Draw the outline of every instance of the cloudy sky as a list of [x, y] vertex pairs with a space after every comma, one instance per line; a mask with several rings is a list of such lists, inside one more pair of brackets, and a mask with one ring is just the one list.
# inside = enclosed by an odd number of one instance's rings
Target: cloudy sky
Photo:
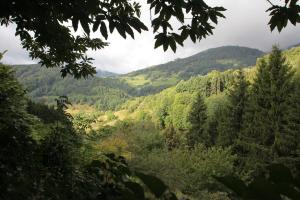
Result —
[[[265, 12], [269, 6], [266, 0], [205, 0], [210, 5], [214, 5], [223, 6], [228, 9], [225, 13], [226, 19], [220, 21], [215, 30], [213, 35], [202, 41], [194, 44], [190, 41], [186, 41], [184, 47], [179, 47], [175, 54], [170, 50], [164, 52], [162, 48], [154, 49], [154, 36], [151, 31], [142, 33], [141, 35], [136, 35], [135, 40], [128, 38], [125, 40], [117, 34], [111, 35], [107, 41], [111, 44], [106, 49], [88, 53], [95, 59], [94, 64], [97, 68], [119, 73], [124, 73], [136, 70], [150, 66], [189, 56], [209, 48], [227, 45], [236, 45], [257, 48], [264, 51], [269, 51], [273, 44], [278, 44], [283, 48], [300, 43], [299, 32], [300, 34], [300, 24], [296, 27], [290, 25], [279, 34], [276, 30], [272, 34], [267, 25], [269, 18], [268, 13]], [[33, 61], [28, 57], [28, 53], [20, 47], [19, 39], [14, 36], [14, 26], [7, 27], [0, 27], [0, 53], [4, 50], [8, 50], [2, 62], [9, 64], [24, 64], [35, 63], [38, 61]], [[142, 10], [143, 12], [142, 19], [149, 28], [150, 26], [150, 20], [148, 6], [143, 3], [147, 0], [139, 0], [143, 6]], [[274, 3], [278, 3], [280, 0], [273, 0]]]

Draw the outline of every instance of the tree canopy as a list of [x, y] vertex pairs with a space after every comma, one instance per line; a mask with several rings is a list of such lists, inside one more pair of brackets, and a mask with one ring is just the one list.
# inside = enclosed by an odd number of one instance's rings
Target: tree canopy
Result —
[[[140, 19], [141, 13], [141, 5], [135, 1], [119, 0], [91, 0], [87, 1], [75, 0], [42, 0], [38, 1], [24, 0], [2, 0], [0, 3], [0, 22], [1, 26], [16, 25], [15, 35], [20, 37], [23, 48], [29, 51], [31, 59], [39, 59], [41, 64], [47, 67], [61, 67], [61, 72], [63, 77], [70, 74], [76, 78], [85, 77], [96, 73], [94, 67], [92, 67], [92, 58], [87, 57], [86, 53], [89, 48], [95, 50], [101, 49], [108, 45], [106, 41], [111, 33], [117, 30], [120, 35], [125, 38], [129, 35], [134, 39], [134, 30], [140, 33], [149, 30]], [[177, 44], [183, 46], [184, 41], [188, 38], [195, 42], [213, 34], [214, 24], [217, 24], [219, 18], [224, 18], [223, 12], [227, 9], [220, 7], [214, 7], [210, 6], [203, 0], [147, 0], [147, 4], [150, 6], [152, 27], [155, 34], [155, 48], [162, 46], [165, 51], [170, 47], [175, 53]], [[295, 25], [300, 22], [300, 7], [297, 0], [285, 0], [285, 5], [281, 6], [274, 4], [270, 1], [271, 6], [268, 10], [271, 16], [270, 24], [271, 30], [277, 27], [280, 32], [287, 25], [288, 21]], [[175, 31], [171, 24], [171, 20], [176, 20], [182, 25]], [[91, 31], [100, 31], [99, 37], [93, 38], [89, 35]], [[84, 34], [73, 34], [72, 31], [77, 31], [80, 24], [84, 31]]]

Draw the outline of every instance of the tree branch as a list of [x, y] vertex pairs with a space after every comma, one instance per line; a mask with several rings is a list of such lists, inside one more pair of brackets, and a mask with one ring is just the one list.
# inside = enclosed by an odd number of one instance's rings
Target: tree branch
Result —
[[266, 1], [271, 4], [273, 6], [275, 5], [269, 0]]

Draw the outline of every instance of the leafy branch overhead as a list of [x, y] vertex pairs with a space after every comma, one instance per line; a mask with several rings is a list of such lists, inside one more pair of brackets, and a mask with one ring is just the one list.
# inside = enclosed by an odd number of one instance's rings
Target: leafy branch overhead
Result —
[[296, 23], [300, 23], [300, 17], [299, 12], [300, 14], [300, 9], [299, 0], [284, 0], [285, 4], [284, 6], [275, 5], [270, 1], [269, 1], [272, 6], [267, 10], [270, 14], [271, 18], [269, 22], [269, 25], [272, 32], [276, 27], [280, 33], [284, 27], [285, 28], [289, 22], [295, 26], [298, 24]]
[[[111, 33], [116, 30], [122, 37], [126, 39], [128, 35], [134, 39], [134, 31], [140, 33], [143, 31], [148, 31], [148, 27], [140, 20], [141, 14], [141, 5], [135, 1], [121, 0], [41, 0], [37, 1], [27, 0], [0, 0], [0, 22], [1, 26], [16, 25], [15, 35], [20, 37], [23, 47], [28, 50], [32, 59], [39, 59], [41, 64], [47, 67], [60, 67], [63, 78], [69, 73], [76, 78], [85, 77], [95, 74], [95, 69], [92, 65], [92, 58], [87, 57], [86, 54], [89, 49], [96, 50], [101, 49], [108, 45], [106, 41]], [[205, 38], [213, 33], [214, 26], [218, 23], [218, 18], [224, 18], [223, 12], [227, 9], [220, 7], [211, 7], [202, 0], [147, 0], [147, 4], [150, 6], [151, 17], [152, 28], [155, 34], [155, 48], [162, 46], [165, 51], [170, 48], [175, 52], [178, 44], [183, 46], [184, 41], [189, 38], [194, 42]], [[272, 29], [277, 26], [279, 30], [286, 26], [288, 18], [294, 24], [299, 23], [299, 7], [297, 4], [298, 0], [286, 0], [286, 7], [281, 7], [274, 5], [269, 9], [272, 17], [270, 23]], [[74, 35], [71, 31], [77, 31], [80, 25], [84, 31], [83, 35]], [[176, 21], [181, 25], [176, 31], [171, 22]], [[93, 39], [90, 35], [91, 32], [98, 32], [97, 37]]]

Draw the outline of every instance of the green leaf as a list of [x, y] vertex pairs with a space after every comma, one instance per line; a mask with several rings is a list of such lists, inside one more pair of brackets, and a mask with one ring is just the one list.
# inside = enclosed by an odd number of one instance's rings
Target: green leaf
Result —
[[253, 196], [257, 198], [258, 199], [263, 199], [278, 200], [282, 200], [280, 194], [274, 185], [265, 179], [263, 178], [256, 178], [249, 186], [249, 188], [251, 192], [251, 196]]
[[244, 182], [238, 178], [231, 176], [226, 176], [222, 177], [213, 177], [230, 189], [240, 196], [243, 197], [248, 197], [249, 195], [248, 189]]
[[89, 35], [90, 34], [90, 30], [88, 22], [86, 19], [80, 19], [80, 22], [83, 29], [85, 33]]
[[125, 29], [121, 26], [123, 25], [119, 24], [116, 26], [117, 30], [124, 39], [126, 39], [126, 34]]
[[176, 43], [174, 38], [172, 36], [171, 38], [170, 36], [169, 41], [170, 46], [174, 53], [176, 52]]
[[161, 180], [153, 176], [144, 174], [142, 173], [136, 173], [137, 177], [141, 179], [142, 181], [149, 189], [157, 198], [160, 198], [168, 188], [167, 187]]
[[125, 26], [125, 30], [134, 40], [134, 33], [130, 26], [126, 24]]
[[100, 31], [104, 38], [107, 40], [108, 36], [106, 24], [103, 22], [101, 22], [101, 24]]
[[293, 182], [293, 178], [292, 174], [288, 168], [281, 164], [273, 164], [268, 167], [270, 174], [270, 180], [276, 183], [291, 183]]
[[73, 18], [72, 21], [72, 25], [74, 29], [75, 33], [77, 31], [78, 27], [79, 20], [77, 18]]
[[144, 190], [138, 183], [132, 182], [125, 182], [125, 186], [130, 189], [137, 198], [138, 199], [143, 199], [145, 198], [144, 194]]
[[100, 20], [96, 20], [93, 25], [93, 32], [97, 31], [97, 30], [99, 26], [101, 21]]
[[155, 49], [162, 45], [163, 45], [164, 39], [163, 35], [161, 34], [160, 34], [156, 36]]

